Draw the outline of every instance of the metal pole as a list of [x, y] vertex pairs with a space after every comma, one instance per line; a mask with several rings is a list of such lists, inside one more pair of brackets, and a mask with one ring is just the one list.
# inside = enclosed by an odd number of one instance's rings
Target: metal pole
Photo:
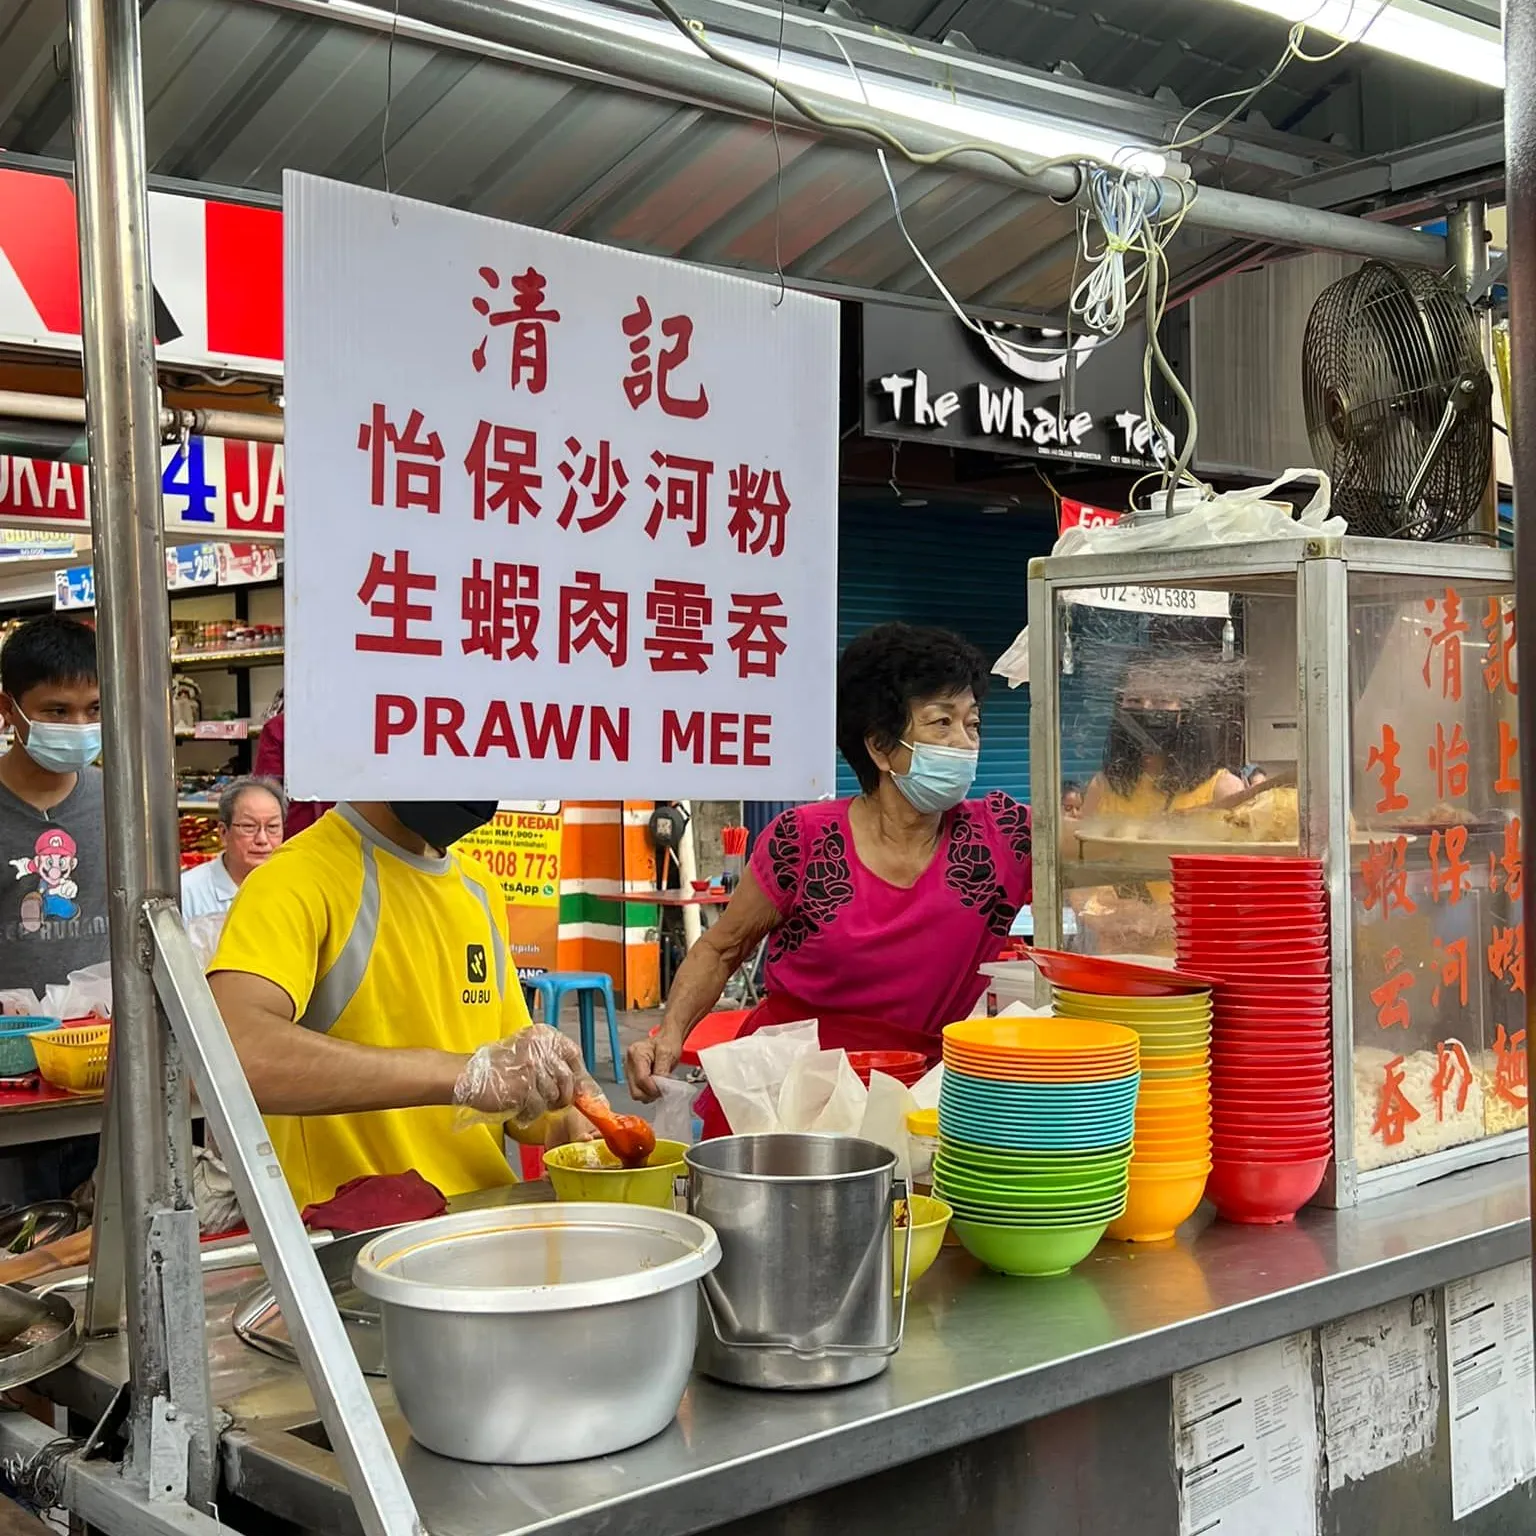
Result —
[[[1536, 0], [1505, 0], [1507, 237], [1511, 347], [1511, 399], [1509, 427], [1514, 489], [1516, 609], [1529, 623], [1536, 612]], [[1532, 847], [1529, 832], [1536, 812], [1536, 687], [1528, 684], [1519, 695], [1524, 854]], [[1523, 904], [1523, 938], [1526, 954], [1536, 954], [1536, 906], [1529, 891]], [[1526, 1046], [1528, 1069], [1536, 1053], [1536, 994], [1526, 993]], [[1536, 1216], [1536, 1182], [1532, 1183], [1533, 1212]]]
[[[159, 434], [168, 441], [183, 434], [273, 443], [283, 442], [283, 419], [281, 415], [267, 415], [216, 408], [167, 408], [159, 409], [157, 420]], [[78, 424], [86, 420], [85, 403], [72, 397], [0, 390], [0, 418]]]
[[[1448, 220], [1447, 254], [1458, 279], [1469, 294], [1476, 292], [1488, 268], [1488, 243], [1485, 200], [1472, 197], [1454, 208]], [[1489, 479], [1477, 514], [1468, 527], [1469, 532], [1496, 544], [1498, 535], [1497, 462], [1490, 464]], [[1477, 320], [1481, 350], [1491, 378], [1493, 378], [1492, 314], [1485, 308], [1479, 310]]]
[[[190, 1131], [187, 1090], [155, 996], [149, 935], [142, 916], [145, 899], [179, 893], [179, 859], [169, 698], [169, 618], [161, 519], [159, 409], [155, 368], [138, 3], [134, 0], [68, 0], [83, 315], [83, 340], [104, 730], [105, 798], [115, 1050], [113, 1087], [119, 1132], [127, 1283], [128, 1352], [133, 1389], [130, 1471], [146, 1484], [154, 1449], [156, 1494], [179, 1484], [179, 1496], [208, 1501], [212, 1468], [202, 1294], [190, 1189]], [[186, 1365], [189, 1344], [201, 1362], [201, 1387]], [[181, 1282], [189, 1269], [198, 1279], [192, 1295]], [[179, 1474], [166, 1443], [181, 1445]]]
[[[698, 51], [677, 50], [604, 24], [597, 10], [592, 20], [538, 7], [538, 0], [398, 0], [396, 15], [465, 35], [592, 69], [670, 97], [764, 120], [771, 116], [773, 92], [764, 82]], [[1210, 188], [1192, 197], [1187, 225], [1291, 246], [1441, 268], [1447, 266], [1444, 238], [1323, 210]], [[987, 154], [964, 152], [947, 164], [1024, 190], [1070, 202], [1080, 193], [1080, 178], [1075, 168], [1058, 167], [1028, 175]], [[903, 142], [919, 152], [932, 152], [966, 141], [966, 136], [936, 126], [902, 119], [895, 129]], [[891, 125], [889, 116], [813, 88], [795, 88], [815, 109], [838, 117]], [[855, 130], [821, 128], [781, 100], [776, 120], [830, 138], [870, 147], [873, 141]], [[1160, 186], [1170, 213], [1191, 193], [1187, 183], [1165, 177]], [[729, 37], [716, 40], [730, 53]]]

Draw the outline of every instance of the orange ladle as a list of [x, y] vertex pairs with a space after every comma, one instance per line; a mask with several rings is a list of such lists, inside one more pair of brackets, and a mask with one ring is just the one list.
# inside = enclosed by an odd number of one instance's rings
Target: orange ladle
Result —
[[601, 1096], [578, 1092], [573, 1101], [574, 1107], [593, 1124], [610, 1150], [626, 1168], [644, 1167], [655, 1149], [656, 1139], [653, 1129], [644, 1119], [636, 1115], [616, 1113]]

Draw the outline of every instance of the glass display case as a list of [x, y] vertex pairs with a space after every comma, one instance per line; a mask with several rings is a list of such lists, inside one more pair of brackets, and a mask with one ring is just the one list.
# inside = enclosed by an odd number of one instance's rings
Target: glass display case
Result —
[[1524, 1149], [1527, 1109], [1516, 651], [1512, 556], [1506, 551], [1388, 541], [1315, 538], [1228, 548], [1035, 560], [1031, 566], [1030, 619], [1036, 942], [1108, 955], [1172, 956], [1170, 856], [1178, 852], [1302, 854], [1323, 859], [1329, 898], [1335, 1098], [1334, 1162], [1324, 1198], [1342, 1205]]

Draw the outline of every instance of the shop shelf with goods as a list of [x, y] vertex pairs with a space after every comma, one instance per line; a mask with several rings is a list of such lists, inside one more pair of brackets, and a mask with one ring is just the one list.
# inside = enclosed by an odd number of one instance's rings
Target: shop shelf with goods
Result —
[[[1074, 914], [1078, 947], [1091, 953], [1169, 956], [1201, 926], [1174, 909], [1172, 858], [1199, 853], [1322, 859], [1325, 893], [1315, 925], [1323, 954], [1317, 979], [1286, 971], [1291, 995], [1310, 992], [1306, 1021], [1274, 1005], [1266, 1018], [1242, 1018], [1280, 1058], [1320, 1022], [1333, 1064], [1332, 1164], [1318, 1199], [1340, 1207], [1525, 1150], [1527, 1110], [1513, 561], [1510, 552], [1469, 546], [1316, 537], [1238, 547], [1041, 559], [1030, 570], [1035, 845], [1059, 857], [1036, 857], [1036, 941], [1059, 947], [1067, 908]], [[1202, 931], [1223, 933], [1219, 959], [1237, 975], [1282, 968], [1293, 936], [1254, 888], [1281, 896], [1286, 872], [1212, 891]], [[1060, 816], [1060, 785], [1068, 778], [1089, 784], [1081, 820]]]

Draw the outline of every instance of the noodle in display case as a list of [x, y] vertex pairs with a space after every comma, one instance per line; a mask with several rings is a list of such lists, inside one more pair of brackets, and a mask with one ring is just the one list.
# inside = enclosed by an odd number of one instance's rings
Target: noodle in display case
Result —
[[[1086, 954], [1172, 956], [1176, 939], [1170, 863], [1180, 853], [1321, 859], [1332, 970], [1323, 981], [1333, 1052], [1333, 1158], [1319, 1200], [1341, 1206], [1523, 1150], [1527, 1112], [1516, 644], [1512, 556], [1505, 550], [1312, 537], [1244, 546], [1040, 559], [1031, 566], [1030, 607], [1035, 844], [1058, 854], [1036, 862], [1036, 941], [1057, 946], [1068, 931]], [[1246, 881], [1209, 891], [1207, 922], [1253, 941], [1275, 922]], [[1198, 591], [1200, 604], [1104, 605], [1107, 588]], [[1084, 788], [1081, 818], [1060, 815], [1061, 786], [1069, 781]], [[1271, 1023], [1274, 1050], [1284, 1052], [1289, 1024], [1277, 1011]]]

